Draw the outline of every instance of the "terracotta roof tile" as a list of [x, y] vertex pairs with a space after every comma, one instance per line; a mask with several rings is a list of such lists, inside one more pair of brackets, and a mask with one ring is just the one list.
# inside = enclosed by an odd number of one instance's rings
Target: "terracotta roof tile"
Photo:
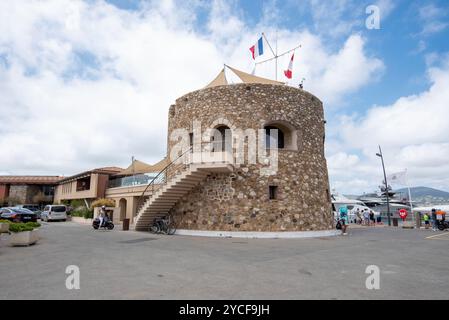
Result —
[[57, 183], [65, 177], [57, 176], [14, 176], [10, 175], [12, 176], [0, 176], [0, 184], [55, 184]]

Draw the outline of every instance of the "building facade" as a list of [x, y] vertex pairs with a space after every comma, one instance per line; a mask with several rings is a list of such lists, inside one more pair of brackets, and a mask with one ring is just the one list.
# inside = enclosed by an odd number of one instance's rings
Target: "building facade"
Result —
[[165, 158], [155, 164], [151, 165], [137, 160], [133, 160], [129, 167], [109, 177], [109, 182], [105, 194], [106, 198], [114, 200], [118, 209], [119, 207], [119, 215], [115, 222], [121, 222], [126, 218], [132, 221], [136, 215], [139, 205], [141, 205], [143, 201], [151, 195], [152, 189], [147, 187], [147, 186], [167, 164], [167, 160]]
[[83, 200], [89, 207], [91, 202], [99, 198], [104, 198], [105, 196], [109, 181], [109, 177], [123, 170], [122, 168], [112, 167], [104, 167], [83, 172], [60, 180], [56, 188], [54, 200], [57, 203], [67, 202], [73, 200]]
[[57, 183], [64, 177], [54, 176], [0, 176], [0, 205], [5, 206], [12, 206], [22, 204], [39, 204], [44, 205], [53, 203], [55, 190]]

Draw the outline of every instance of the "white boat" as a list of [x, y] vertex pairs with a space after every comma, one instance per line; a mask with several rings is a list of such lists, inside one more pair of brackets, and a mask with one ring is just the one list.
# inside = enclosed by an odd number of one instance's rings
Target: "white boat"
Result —
[[412, 211], [415, 212], [419, 212], [423, 214], [426, 213], [431, 213], [433, 208], [434, 209], [437, 211], [441, 210], [446, 212], [449, 213], [449, 205], [435, 205], [433, 206], [429, 206], [413, 207]]
[[343, 206], [346, 206], [348, 210], [348, 217], [350, 222], [355, 222], [357, 215], [356, 216], [357, 210], [361, 213], [366, 210], [373, 211], [376, 218], [381, 214], [365, 205], [363, 201], [348, 198], [343, 195], [338, 194], [334, 192], [331, 196], [332, 200], [332, 206], [335, 218], [338, 218], [339, 209]]

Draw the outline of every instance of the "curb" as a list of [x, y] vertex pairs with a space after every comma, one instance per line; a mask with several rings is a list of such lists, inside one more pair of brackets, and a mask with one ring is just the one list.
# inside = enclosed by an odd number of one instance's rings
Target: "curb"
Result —
[[266, 239], [287, 239], [308, 238], [327, 237], [340, 235], [342, 231], [336, 230], [308, 231], [295, 231], [265, 232], [243, 231], [220, 231], [198, 230], [194, 230], [180, 229], [176, 231], [175, 235], [191, 236], [206, 237], [229, 238], [243, 238]]

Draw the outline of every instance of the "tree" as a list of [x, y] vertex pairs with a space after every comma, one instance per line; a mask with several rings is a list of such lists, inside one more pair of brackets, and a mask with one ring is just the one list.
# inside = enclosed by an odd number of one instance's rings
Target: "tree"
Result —
[[91, 205], [92, 208], [97, 207], [105, 206], [108, 207], [115, 207], [115, 201], [111, 199], [102, 198], [94, 201]]

